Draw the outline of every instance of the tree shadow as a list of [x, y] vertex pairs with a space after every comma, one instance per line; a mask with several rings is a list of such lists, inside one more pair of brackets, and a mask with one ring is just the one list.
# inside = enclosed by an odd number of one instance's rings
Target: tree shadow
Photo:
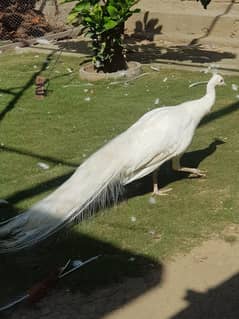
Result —
[[161, 34], [162, 29], [162, 25], [158, 25], [159, 20], [154, 18], [149, 19], [149, 11], [148, 11], [144, 13], [143, 21], [139, 20], [135, 22], [135, 26], [134, 31], [133, 33], [129, 35], [125, 34], [125, 39], [129, 42], [134, 43], [139, 42], [144, 40], [153, 41], [156, 35]]
[[206, 50], [199, 42], [200, 39], [209, 36], [220, 17], [228, 13], [233, 5], [235, 1], [231, 0], [232, 3], [228, 5], [228, 7], [225, 12], [214, 19], [206, 34], [200, 38], [194, 39], [187, 45], [180, 45], [160, 46], [153, 42], [156, 35], [162, 34], [163, 25], [158, 25], [159, 19], [149, 19], [149, 11], [144, 14], [143, 21], [139, 20], [135, 22], [135, 27], [134, 32], [130, 35], [125, 34], [125, 40], [127, 51], [128, 60], [134, 60], [143, 63], [151, 63], [159, 60], [176, 61], [190, 61], [194, 63], [208, 63], [217, 62], [223, 59], [232, 59], [236, 57], [234, 53], [224, 51], [224, 52], [213, 50]]
[[186, 308], [170, 318], [173, 319], [220, 319], [224, 318], [231, 319], [235, 319], [239, 318], [238, 296], [239, 280], [239, 273], [233, 276], [229, 279], [222, 283], [212, 288], [205, 292], [197, 292], [192, 290], [188, 290], [186, 295], [184, 299], [190, 304]]
[[227, 52], [220, 52], [213, 50], [206, 50], [203, 46], [199, 44], [193, 45], [176, 45], [165, 47], [159, 46], [155, 43], [133, 44], [129, 42], [127, 44], [128, 52], [128, 56], [129, 60], [134, 60], [146, 64], [159, 61], [180, 61], [178, 62], [189, 61], [195, 63], [209, 63], [221, 61], [223, 59], [232, 59], [236, 57], [235, 53]]
[[34, 153], [25, 149], [21, 148], [13, 147], [4, 145], [0, 145], [0, 151], [10, 153], [12, 153], [25, 156], [36, 158], [40, 160], [43, 160], [50, 163], [54, 164], [59, 165], [59, 164], [75, 168], [77, 168], [79, 165], [80, 164], [75, 162], [62, 160], [61, 159], [50, 156], [43, 155]]
[[37, 76], [38, 76], [49, 67], [49, 65], [54, 57], [55, 53], [56, 55], [56, 50], [54, 53], [54, 51], [47, 55], [47, 56], [40, 69], [32, 75], [26, 83], [22, 86], [18, 92], [14, 92], [12, 91], [16, 88], [12, 88], [7, 90], [0, 89], [0, 92], [13, 95], [13, 97], [10, 101], [0, 113], [0, 122], [4, 119], [6, 115], [10, 112], [16, 107], [17, 103], [23, 95], [28, 89], [30, 87], [34, 84]]
[[191, 41], [189, 45], [194, 45], [198, 43], [201, 40], [208, 37], [213, 31], [213, 30], [220, 19], [222, 17], [229, 13], [236, 2], [235, 0], [231, 0], [231, 1], [228, 5], [224, 12], [216, 16], [213, 20], [211, 24], [206, 30], [205, 34], [197, 38], [195, 38]]

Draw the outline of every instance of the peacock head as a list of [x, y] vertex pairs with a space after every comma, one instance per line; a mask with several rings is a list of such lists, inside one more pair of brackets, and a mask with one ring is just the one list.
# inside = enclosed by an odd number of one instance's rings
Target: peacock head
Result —
[[210, 80], [209, 82], [214, 86], [220, 86], [225, 85], [225, 84], [224, 80], [222, 76], [218, 74], [214, 74]]

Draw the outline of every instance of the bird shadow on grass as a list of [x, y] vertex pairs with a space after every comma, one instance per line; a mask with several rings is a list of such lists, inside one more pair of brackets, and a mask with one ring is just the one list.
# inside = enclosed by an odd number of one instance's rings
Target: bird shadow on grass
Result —
[[[199, 164], [206, 158], [211, 155], [217, 150], [217, 146], [224, 144], [225, 142], [219, 139], [216, 139], [210, 143], [206, 148], [194, 151], [188, 152], [183, 155], [181, 159], [181, 165], [187, 167], [198, 168]], [[183, 179], [188, 178], [190, 174], [189, 173], [173, 171], [171, 167], [171, 160], [162, 165], [159, 171], [158, 178], [158, 182], [160, 187], [164, 187], [176, 181]], [[126, 198], [129, 198], [146, 194], [152, 192], [153, 188], [152, 175], [149, 175], [128, 185], [127, 185], [125, 194]]]

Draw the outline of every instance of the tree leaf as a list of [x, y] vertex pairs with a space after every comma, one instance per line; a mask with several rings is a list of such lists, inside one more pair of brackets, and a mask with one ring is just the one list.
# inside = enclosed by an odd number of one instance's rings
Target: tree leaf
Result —
[[90, 8], [91, 7], [89, 3], [78, 3], [80, 4], [76, 4], [76, 6], [71, 10], [74, 12], [78, 12], [80, 14], [85, 14], [89, 12]]
[[68, 15], [67, 20], [67, 22], [71, 24], [74, 24], [78, 22], [79, 18], [78, 12], [72, 12]]
[[109, 5], [107, 6], [107, 10], [110, 16], [113, 17], [117, 17], [119, 13], [119, 12], [115, 6]]
[[115, 28], [119, 23], [116, 21], [112, 20], [108, 20], [105, 24], [104, 22], [104, 28], [105, 30], [109, 30]]

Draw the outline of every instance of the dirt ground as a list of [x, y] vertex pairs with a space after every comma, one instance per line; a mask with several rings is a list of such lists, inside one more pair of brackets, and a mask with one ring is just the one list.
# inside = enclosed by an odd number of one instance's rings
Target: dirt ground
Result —
[[100, 318], [109, 319], [126, 319], [130, 318], [147, 319], [155, 318], [166, 319], [234, 319], [239, 318], [239, 309], [238, 305], [239, 297], [238, 289], [239, 281], [238, 263], [239, 257], [239, 227], [234, 224], [226, 228], [223, 234], [203, 243], [200, 247], [193, 248], [190, 253], [176, 256], [162, 266], [165, 271], [154, 270], [145, 276], [136, 278], [129, 278], [122, 282], [96, 290], [92, 293], [88, 294], [80, 292], [74, 292], [69, 289], [56, 289], [34, 306], [20, 305], [5, 313], [4, 317], [12, 319], [27, 319], [44, 318], [51, 319], [60, 318], [65, 319], [69, 318], [74, 319], [79, 318], [96, 319]]

